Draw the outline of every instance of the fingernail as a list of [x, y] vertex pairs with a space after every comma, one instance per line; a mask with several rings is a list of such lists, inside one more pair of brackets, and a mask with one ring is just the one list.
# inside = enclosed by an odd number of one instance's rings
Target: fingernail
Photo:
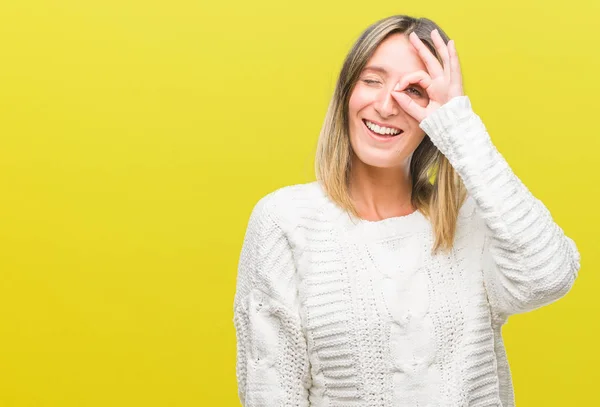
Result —
[[393, 89], [395, 91], [401, 90], [400, 89], [400, 83], [397, 83]]

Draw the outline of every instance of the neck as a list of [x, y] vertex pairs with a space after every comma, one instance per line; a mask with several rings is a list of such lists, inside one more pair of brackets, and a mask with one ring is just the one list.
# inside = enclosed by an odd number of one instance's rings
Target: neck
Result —
[[409, 160], [400, 167], [384, 168], [369, 166], [355, 156], [353, 160], [350, 182], [350, 194], [360, 218], [375, 221], [392, 217], [408, 215], [416, 209], [411, 205], [412, 184], [409, 173]]

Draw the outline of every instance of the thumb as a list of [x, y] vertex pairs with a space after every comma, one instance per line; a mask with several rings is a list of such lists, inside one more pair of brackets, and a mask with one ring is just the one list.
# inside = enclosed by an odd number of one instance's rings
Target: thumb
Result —
[[425, 113], [425, 109], [416, 103], [411, 97], [406, 94], [402, 92], [392, 92], [391, 94], [395, 99], [403, 110], [419, 122], [423, 120], [426, 115]]

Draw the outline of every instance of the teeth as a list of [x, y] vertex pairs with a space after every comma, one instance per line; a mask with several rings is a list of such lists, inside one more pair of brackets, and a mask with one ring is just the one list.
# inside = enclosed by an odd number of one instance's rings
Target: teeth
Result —
[[388, 134], [392, 135], [396, 135], [400, 133], [400, 130], [384, 127], [379, 126], [369, 121], [365, 121], [368, 128], [370, 129], [376, 133], [383, 135], [388, 135]]

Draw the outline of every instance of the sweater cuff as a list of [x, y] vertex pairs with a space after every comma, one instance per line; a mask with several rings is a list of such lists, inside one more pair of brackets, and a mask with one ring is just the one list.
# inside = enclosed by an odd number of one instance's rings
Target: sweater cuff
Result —
[[441, 106], [423, 120], [420, 124], [421, 129], [427, 134], [435, 146], [447, 157], [452, 161], [457, 151], [463, 150], [466, 146], [468, 149], [469, 139], [473, 137], [480, 138], [489, 138], [477, 115], [473, 111], [468, 96], [457, 96]]
[[456, 96], [441, 106], [422, 120], [420, 126], [425, 132], [440, 133], [444, 132], [448, 126], [472, 112], [472, 107], [468, 96], [464, 95], [465, 96]]
[[455, 169], [461, 174], [464, 167], [476, 168], [487, 164], [492, 157], [495, 149], [484, 125], [480, 118], [473, 112], [468, 96], [457, 96], [440, 107], [423, 120], [420, 125], [432, 142], [448, 159]]

